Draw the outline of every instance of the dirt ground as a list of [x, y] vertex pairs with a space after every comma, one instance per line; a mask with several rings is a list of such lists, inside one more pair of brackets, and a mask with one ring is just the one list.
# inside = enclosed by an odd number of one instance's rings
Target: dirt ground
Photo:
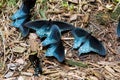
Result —
[[[37, 0], [35, 6], [31, 11], [31, 20], [35, 20], [38, 19], [42, 20], [45, 19], [49, 20], [49, 19], [62, 21], [67, 22], [77, 27], [83, 28], [84, 29], [89, 32], [92, 32], [93, 37], [94, 36], [103, 43], [106, 49], [106, 54], [108, 54], [104, 57], [100, 56], [97, 54], [92, 54], [92, 53], [80, 56], [78, 56], [78, 51], [72, 49], [73, 41], [73, 37], [70, 32], [68, 32], [62, 35], [62, 40], [64, 44], [65, 48], [66, 56], [65, 55], [66, 60], [66, 64], [62, 64], [57, 61], [56, 59], [52, 58], [47, 58], [44, 56], [46, 48], [44, 50], [40, 43], [42, 43], [40, 39], [34, 32], [30, 32], [28, 36], [25, 38], [22, 37], [20, 31], [17, 29], [11, 26], [10, 25], [12, 21], [10, 18], [18, 9], [20, 7], [22, 0], [2, 0], [0, 3], [0, 58], [0, 80], [120, 80], [120, 41], [117, 37], [116, 30], [118, 22], [118, 18], [120, 17], [120, 1], [118, 0]], [[34, 68], [31, 65], [28, 59], [29, 54], [34, 54], [34, 50], [38, 53], [38, 57], [40, 58], [43, 71], [43, 74], [39, 75], [39, 77], [35, 77], [33, 76], [34, 72]]]

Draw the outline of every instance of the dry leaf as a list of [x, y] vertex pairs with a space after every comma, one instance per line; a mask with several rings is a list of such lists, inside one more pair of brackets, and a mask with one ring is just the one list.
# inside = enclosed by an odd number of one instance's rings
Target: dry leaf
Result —
[[76, 15], [78, 14], [74, 14], [70, 16], [70, 21], [72, 21], [76, 20], [78, 16]]
[[115, 71], [109, 66], [105, 66], [105, 69], [110, 72], [113, 73], [115, 73]]
[[21, 58], [19, 59], [14, 60], [19, 64], [24, 64], [26, 62]]
[[9, 72], [3, 76], [6, 78], [8, 78], [12, 76], [14, 72]]
[[30, 33], [29, 38], [30, 50], [34, 52], [36, 52], [39, 48], [39, 42], [37, 42], [37, 35], [33, 33]]
[[67, 1], [75, 4], [78, 4], [79, 1], [77, 0], [69, 0]]
[[86, 23], [88, 22], [89, 18], [89, 14], [86, 14], [83, 18], [83, 22]]
[[17, 67], [17, 65], [13, 63], [11, 63], [7, 64], [8, 71], [10, 68], [11, 70], [15, 70]]
[[21, 46], [16, 46], [13, 48], [13, 52], [21, 53], [25, 52], [26, 48], [20, 47]]
[[100, 80], [96, 77], [94, 76], [90, 76], [89, 75], [88, 80]]

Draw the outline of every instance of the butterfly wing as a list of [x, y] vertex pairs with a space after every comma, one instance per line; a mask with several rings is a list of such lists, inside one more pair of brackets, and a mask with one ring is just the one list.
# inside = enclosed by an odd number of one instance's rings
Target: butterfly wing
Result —
[[55, 49], [54, 55], [57, 59], [59, 62], [63, 62], [65, 58], [65, 56], [64, 47], [61, 41], [55, 46], [57, 46], [56, 51]]
[[42, 45], [45, 46], [56, 43], [60, 41], [61, 35], [60, 31], [57, 25], [52, 25], [51, 30], [50, 28], [50, 32], [46, 39], [42, 42]]
[[60, 29], [61, 32], [70, 30], [74, 29], [74, 26], [68, 23], [60, 21], [52, 21], [52, 24], [56, 24]]
[[25, 17], [29, 14], [27, 12], [26, 14], [23, 10], [24, 6], [23, 4], [20, 9], [17, 11], [16, 12], [16, 13], [11, 16], [12, 21], [13, 20], [17, 20], [16, 19]]
[[54, 56], [59, 62], [63, 62], [65, 58], [64, 49], [64, 47], [61, 41], [60, 42], [50, 45], [50, 46], [46, 52], [45, 55], [49, 57]]
[[25, 17], [29, 15], [30, 11], [31, 8], [34, 7], [36, 0], [23, 0], [23, 2], [20, 8], [11, 18], [13, 20], [20, 18], [21, 18]]
[[47, 27], [48, 21], [44, 20], [36, 20], [34, 21], [30, 21], [26, 23], [25, 22], [25, 26], [34, 30], [38, 30], [43, 26]]
[[120, 20], [119, 20], [117, 28], [117, 34], [119, 38], [120, 36]]
[[23, 37], [26, 37], [29, 33], [29, 28], [27, 28], [22, 25], [19, 27], [19, 29]]
[[84, 42], [84, 44], [80, 46], [79, 51], [79, 55], [83, 53], [87, 53], [92, 52], [98, 53], [99, 55], [104, 56], [106, 55], [106, 52], [104, 47], [101, 42], [96, 39], [95, 37], [91, 36], [85, 41], [87, 42]]
[[72, 33], [75, 39], [74, 38], [74, 42], [73, 49], [78, 49], [82, 43], [86, 40], [86, 37], [89, 33], [84, 30], [80, 28], [76, 28], [72, 30]]
[[23, 24], [25, 22], [26, 22], [27, 17], [24, 17], [20, 19], [16, 19], [15, 21], [12, 21], [14, 22], [10, 25], [15, 27], [18, 28], [22, 25], [20, 24]]
[[23, 17], [25, 18], [17, 19], [10, 25], [16, 27], [17, 29], [18, 27], [23, 37], [26, 37], [27, 36], [29, 32], [29, 28], [25, 27], [24, 28], [24, 24], [30, 20], [30, 17]]

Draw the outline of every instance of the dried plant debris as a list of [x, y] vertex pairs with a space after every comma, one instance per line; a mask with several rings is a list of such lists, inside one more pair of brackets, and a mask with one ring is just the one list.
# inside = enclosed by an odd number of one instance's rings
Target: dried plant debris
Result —
[[117, 34], [119, 38], [120, 36], [120, 18], [118, 21], [117, 30]]
[[[1, 0], [0, 5], [0, 60], [0, 80], [118, 80], [120, 79], [119, 74], [120, 76], [120, 51], [119, 49], [120, 45], [120, 41], [116, 39], [119, 37], [117, 33], [117, 29], [119, 22], [120, 10], [120, 1], [118, 0]], [[61, 44], [59, 45], [64, 46], [65, 50], [65, 61], [62, 62], [64, 63], [59, 63], [58, 60], [52, 57], [50, 58], [46, 58], [45, 56], [46, 52], [50, 46], [47, 46], [43, 47], [41, 41], [43, 41], [51, 34], [50, 30], [52, 28], [47, 26], [44, 30], [40, 25], [39, 27], [40, 31], [43, 30], [47, 31], [45, 29], [49, 28], [49, 33], [50, 34], [43, 38], [44, 39], [39, 39], [38, 34], [35, 33], [35, 29], [30, 28], [30, 34], [25, 38], [22, 37], [20, 32], [18, 30], [18, 26], [19, 26], [23, 23], [29, 21], [30, 20], [34, 22], [34, 21], [38, 20], [40, 22], [44, 21], [42, 22], [52, 23], [55, 21], [62, 21], [62, 23], [66, 22], [71, 24], [74, 25], [74, 28], [81, 28], [85, 30], [85, 31], [92, 32], [92, 35], [103, 43], [106, 49], [106, 56], [102, 57], [96, 54], [90, 54], [78, 56], [79, 51], [75, 50], [73, 50], [72, 46], [74, 42], [74, 38], [71, 32], [64, 33], [62, 30], [62, 33], [61, 38], [59, 37], [62, 41], [62, 45]], [[40, 59], [39, 63], [42, 68], [42, 73], [43, 74], [39, 75], [39, 68], [34, 69], [39, 66], [34, 64], [33, 68], [28, 60], [28, 56], [33, 53], [37, 53], [38, 54], [36, 59]], [[27, 12], [22, 11], [23, 7], [25, 8], [25, 5], [23, 6], [24, 1], [33, 5], [27, 6], [28, 9]], [[9, 19], [13, 17], [13, 24], [16, 26], [12, 27], [10, 25], [12, 21]], [[55, 23], [54, 25], [57, 25], [61, 32], [62, 26]], [[17, 19], [15, 16], [10, 17], [15, 13], [14, 15], [18, 15]], [[37, 60], [33, 60], [32, 63], [37, 62]], [[37, 74], [40, 76], [33, 76], [33, 74]], [[67, 27], [64, 27], [65, 32], [66, 31]], [[29, 29], [29, 25], [28, 27], [23, 27]], [[21, 15], [24, 17], [19, 17]], [[36, 1], [36, 5], [35, 3], [34, 1]], [[51, 18], [51, 22], [49, 21]], [[39, 25], [42, 23], [38, 24]]]

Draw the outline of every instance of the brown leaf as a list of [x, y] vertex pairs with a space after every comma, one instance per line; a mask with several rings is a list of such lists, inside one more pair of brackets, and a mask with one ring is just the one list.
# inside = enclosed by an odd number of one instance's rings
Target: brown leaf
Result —
[[36, 52], [39, 48], [39, 42], [37, 42], [37, 35], [33, 33], [30, 33], [29, 38], [30, 50], [34, 52], [35, 51]]
[[69, 0], [67, 1], [75, 4], [78, 4], [79, 1], [77, 0]]
[[78, 14], [74, 14], [70, 16], [70, 21], [72, 21], [76, 20], [78, 16], [76, 15]]
[[13, 48], [13, 52], [21, 53], [25, 52], [26, 48], [20, 47], [21, 46], [16, 46]]

